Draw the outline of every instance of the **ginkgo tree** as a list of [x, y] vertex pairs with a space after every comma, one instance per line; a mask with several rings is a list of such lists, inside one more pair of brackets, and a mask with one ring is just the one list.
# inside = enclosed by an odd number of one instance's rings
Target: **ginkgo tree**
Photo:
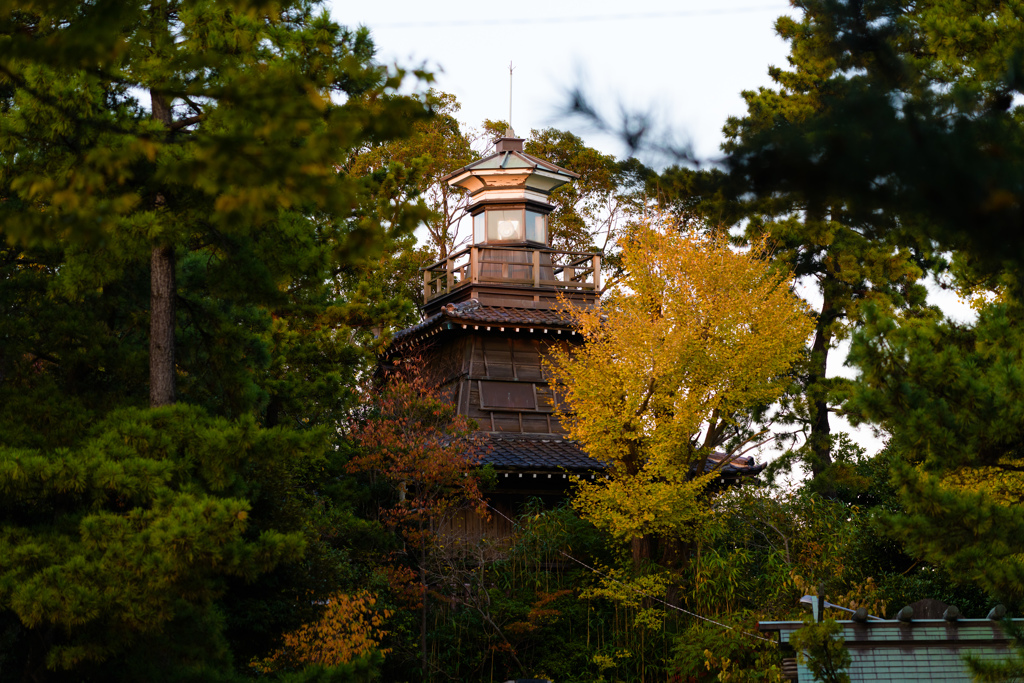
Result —
[[702, 476], [708, 456], [728, 439], [744, 410], [773, 401], [785, 388], [787, 372], [799, 357], [814, 325], [805, 305], [792, 291], [791, 276], [769, 261], [769, 248], [763, 243], [742, 251], [730, 246], [726, 237], [681, 229], [668, 217], [635, 226], [623, 241], [624, 277], [616, 289], [606, 294], [599, 308], [566, 307], [586, 341], [583, 347], [552, 349], [547, 366], [561, 389], [560, 413], [570, 435], [593, 457], [607, 463], [607, 478], [580, 484], [574, 504], [583, 515], [621, 541], [631, 541], [651, 534], [683, 540], [707, 512], [700, 498], [710, 476]]

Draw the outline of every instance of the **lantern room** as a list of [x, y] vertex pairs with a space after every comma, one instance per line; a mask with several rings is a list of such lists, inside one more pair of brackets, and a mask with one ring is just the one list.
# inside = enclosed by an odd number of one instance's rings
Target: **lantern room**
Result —
[[593, 305], [600, 289], [600, 256], [594, 253], [565, 251], [551, 247], [550, 214], [555, 208], [550, 195], [554, 190], [578, 178], [577, 174], [523, 152], [523, 140], [509, 130], [497, 141], [494, 153], [445, 176], [442, 181], [466, 191], [468, 212], [472, 219], [472, 239], [470, 244], [445, 256], [442, 260], [423, 268], [423, 314], [430, 317], [444, 306], [475, 299], [482, 305], [555, 306], [563, 296], [578, 305]]
[[498, 140], [493, 154], [451, 173], [442, 180], [452, 186], [465, 189], [468, 194], [468, 210], [472, 218], [472, 239], [474, 245], [522, 245], [549, 246], [548, 216], [554, 207], [550, 201], [550, 193], [566, 183], [578, 178], [577, 174], [525, 153], [522, 139], [516, 137], [510, 128], [504, 137]]

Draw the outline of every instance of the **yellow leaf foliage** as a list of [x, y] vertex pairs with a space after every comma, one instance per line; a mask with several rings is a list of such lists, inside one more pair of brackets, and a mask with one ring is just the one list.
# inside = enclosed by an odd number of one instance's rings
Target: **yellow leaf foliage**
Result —
[[594, 523], [624, 540], [691, 526], [706, 512], [696, 501], [708, 478], [689, 479], [690, 468], [718, 444], [707, 434], [721, 434], [738, 411], [775, 400], [785, 387], [787, 372], [800, 355], [814, 325], [805, 304], [792, 293], [790, 276], [771, 264], [764, 242], [742, 252], [731, 247], [726, 239], [680, 228], [667, 218], [638, 225], [627, 237], [623, 251], [625, 276], [617, 288], [604, 296], [600, 308], [584, 309], [565, 306], [587, 343], [578, 349], [552, 349], [547, 368], [561, 387], [560, 414], [571, 435], [591, 456], [610, 464], [610, 476], [602, 481], [580, 484], [575, 506]]
[[327, 667], [343, 664], [379, 648], [381, 639], [389, 633], [381, 629], [385, 620], [392, 616], [392, 610], [375, 610], [376, 596], [365, 591], [352, 595], [337, 593], [331, 596], [320, 619], [284, 636], [284, 644], [268, 658], [252, 662], [252, 666], [263, 674], [315, 664]]
[[947, 488], [971, 492], [985, 493], [994, 500], [1005, 505], [1020, 505], [1024, 500], [1024, 458], [1002, 457], [994, 466], [964, 467], [944, 474], [941, 480], [942, 485]]
[[666, 572], [659, 572], [636, 576], [630, 576], [627, 572], [605, 567], [598, 584], [581, 592], [581, 599], [606, 598], [617, 603], [631, 612], [634, 626], [659, 631], [663, 625], [665, 617], [664, 609], [649, 605], [651, 597], [660, 600], [666, 595], [668, 587], [671, 583], [671, 576]]

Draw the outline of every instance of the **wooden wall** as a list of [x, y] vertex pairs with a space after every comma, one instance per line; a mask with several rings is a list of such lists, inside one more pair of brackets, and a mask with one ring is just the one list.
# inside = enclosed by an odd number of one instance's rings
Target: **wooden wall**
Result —
[[549, 343], [571, 343], [562, 340], [551, 342], [518, 334], [468, 334], [463, 343], [463, 373], [458, 385], [459, 412], [477, 421], [483, 431], [547, 434], [563, 434], [564, 430], [555, 416], [557, 394], [549, 384], [542, 365], [542, 358]]
[[500, 543], [504, 539], [510, 538], [514, 532], [513, 524], [505, 517], [512, 518], [513, 511], [509, 505], [491, 501], [490, 505], [501, 513], [491, 512], [488, 519], [471, 509], [458, 511], [444, 522], [440, 535], [450, 542], [458, 542], [474, 545], [483, 539]]

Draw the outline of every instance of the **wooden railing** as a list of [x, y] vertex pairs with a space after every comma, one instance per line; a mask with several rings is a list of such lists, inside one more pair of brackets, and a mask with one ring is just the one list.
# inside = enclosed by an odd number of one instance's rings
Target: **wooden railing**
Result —
[[549, 249], [521, 247], [472, 246], [453, 253], [449, 257], [423, 269], [423, 291], [424, 303], [469, 284], [513, 284], [556, 289], [560, 291], [579, 291], [598, 292], [600, 288], [600, 256], [595, 254], [557, 251]]

